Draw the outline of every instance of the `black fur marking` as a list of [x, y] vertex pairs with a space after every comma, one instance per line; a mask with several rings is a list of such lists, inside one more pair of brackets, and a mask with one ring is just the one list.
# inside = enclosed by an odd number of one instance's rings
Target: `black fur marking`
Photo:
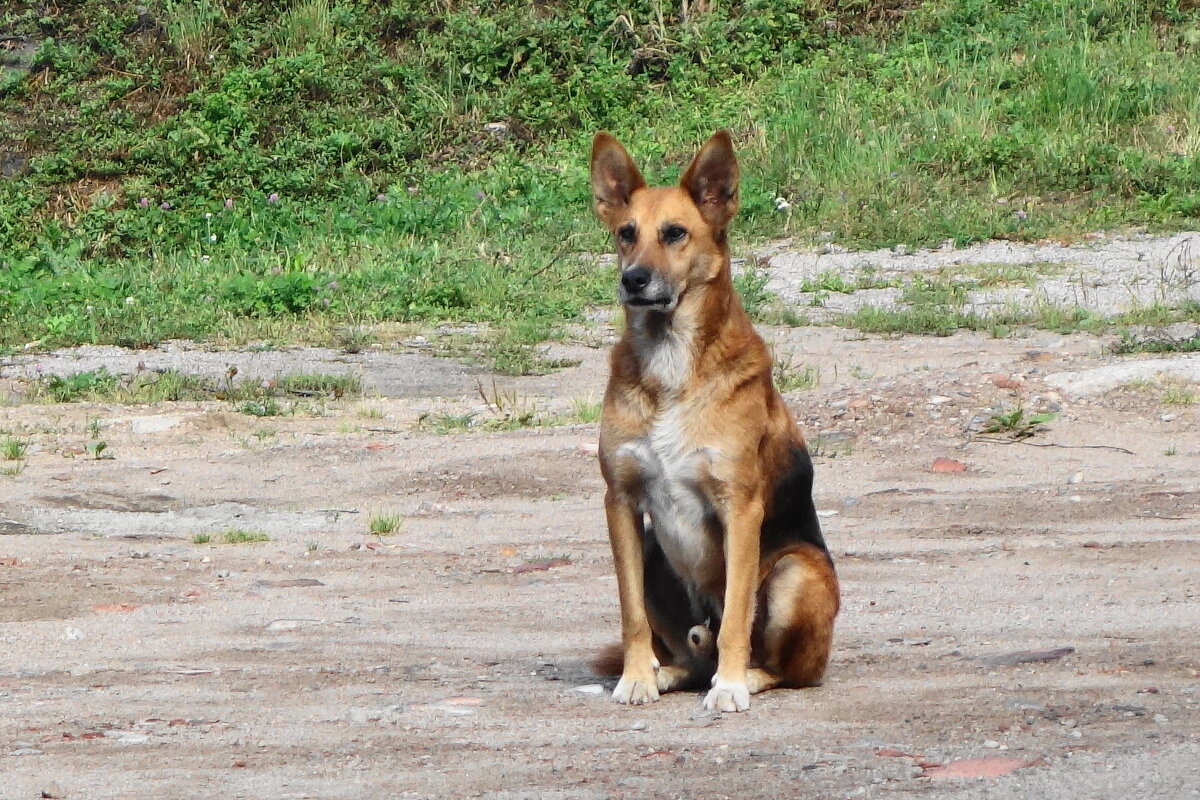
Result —
[[764, 555], [792, 545], [804, 543], [810, 544], [829, 554], [821, 531], [812, 495], [814, 473], [811, 458], [805, 449], [796, 445], [792, 450], [793, 463], [777, 482], [762, 528], [762, 551]]

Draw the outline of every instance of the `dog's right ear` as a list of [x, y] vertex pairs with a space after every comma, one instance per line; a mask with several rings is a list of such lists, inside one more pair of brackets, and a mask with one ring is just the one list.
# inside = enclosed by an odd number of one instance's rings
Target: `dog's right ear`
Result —
[[618, 216], [628, 203], [633, 193], [646, 185], [643, 177], [622, 145], [607, 132], [601, 131], [594, 138], [591, 159], [591, 179], [596, 213], [611, 228], [616, 224]]

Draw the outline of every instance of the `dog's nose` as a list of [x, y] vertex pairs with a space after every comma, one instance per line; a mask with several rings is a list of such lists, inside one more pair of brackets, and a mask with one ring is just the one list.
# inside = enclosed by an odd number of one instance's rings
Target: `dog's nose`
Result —
[[621, 276], [621, 283], [626, 292], [631, 295], [638, 295], [650, 283], [652, 276], [648, 268], [641, 266], [635, 266], [624, 271]]

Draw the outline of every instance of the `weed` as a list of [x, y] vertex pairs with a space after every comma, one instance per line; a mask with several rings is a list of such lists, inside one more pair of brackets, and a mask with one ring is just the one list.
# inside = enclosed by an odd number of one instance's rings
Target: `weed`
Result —
[[360, 418], [370, 420], [379, 420], [384, 418], [384, 414], [382, 409], [377, 407], [369, 406], [359, 408], [357, 414]]
[[370, 518], [368, 527], [371, 533], [378, 536], [386, 536], [395, 533], [402, 527], [404, 519], [402, 515], [393, 513], [374, 515]]
[[115, 456], [108, 450], [108, 446], [106, 442], [102, 440], [98, 440], [89, 442], [85, 445], [87, 454], [94, 460], [104, 460], [113, 459]]
[[1167, 405], [1193, 405], [1200, 401], [1200, 394], [1192, 387], [1183, 385], [1173, 384], [1167, 387], [1161, 399], [1162, 404]]
[[16, 461], [23, 458], [28, 448], [28, 444], [15, 438], [6, 438], [0, 445], [0, 458], [10, 461]]
[[603, 408], [602, 402], [589, 397], [575, 397], [572, 402], [572, 415], [575, 420], [584, 423], [595, 423], [599, 421], [601, 417]]
[[247, 400], [238, 405], [238, 409], [241, 413], [257, 417], [269, 417], [282, 416], [294, 412], [294, 406], [283, 407], [273, 396], [267, 396], [257, 400]]
[[233, 528], [229, 528], [222, 531], [220, 535], [220, 541], [224, 544], [240, 544], [266, 542], [271, 540], [265, 532], [253, 530]]
[[360, 396], [363, 390], [361, 377], [353, 375], [331, 374], [287, 374], [279, 377], [271, 382], [273, 389], [287, 395], [307, 397], [341, 398], [345, 396]]
[[1173, 443], [1164, 450], [1164, 455], [1169, 457], [1177, 455], [1178, 453], [1177, 445]]
[[376, 336], [369, 328], [359, 325], [347, 325], [338, 329], [335, 338], [335, 345], [344, 352], [348, 354], [356, 354], [376, 342]]
[[0, 467], [0, 475], [7, 477], [15, 477], [21, 474], [26, 466], [24, 461], [13, 464], [7, 465]]
[[1019, 404], [1009, 410], [995, 413], [985, 425], [983, 429], [983, 433], [1002, 433], [1015, 440], [1029, 438], [1043, 431], [1045, 424], [1056, 418], [1057, 414], [1053, 412], [1043, 412], [1035, 414], [1027, 414], [1023, 407]]
[[194, 533], [190, 540], [193, 544], [200, 545], [212, 543], [212, 535], [208, 533]]
[[794, 391], [807, 391], [817, 388], [820, 383], [820, 370], [808, 364], [797, 366], [791, 362], [776, 358], [774, 362], [772, 374], [776, 386], [780, 392], [786, 393]]
[[475, 428], [476, 414], [472, 413], [456, 414], [423, 412], [418, 418], [415, 426], [418, 430], [430, 432], [439, 435], [469, 431]]
[[64, 403], [85, 400], [96, 400], [100, 401], [111, 399], [118, 386], [118, 377], [103, 367], [97, 370], [85, 371], [66, 376], [51, 375], [41, 380], [39, 389], [53, 402]]

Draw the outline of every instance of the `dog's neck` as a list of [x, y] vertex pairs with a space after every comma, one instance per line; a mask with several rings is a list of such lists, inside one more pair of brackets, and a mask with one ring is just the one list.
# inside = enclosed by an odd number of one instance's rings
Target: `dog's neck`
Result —
[[692, 379], [693, 373], [705, 360], [706, 352], [728, 326], [740, 324], [745, 313], [733, 288], [728, 262], [717, 278], [708, 283], [692, 287], [681, 297], [675, 309], [668, 313], [639, 308], [626, 307], [627, 334], [643, 375], [656, 381], [667, 396], [675, 396]]

